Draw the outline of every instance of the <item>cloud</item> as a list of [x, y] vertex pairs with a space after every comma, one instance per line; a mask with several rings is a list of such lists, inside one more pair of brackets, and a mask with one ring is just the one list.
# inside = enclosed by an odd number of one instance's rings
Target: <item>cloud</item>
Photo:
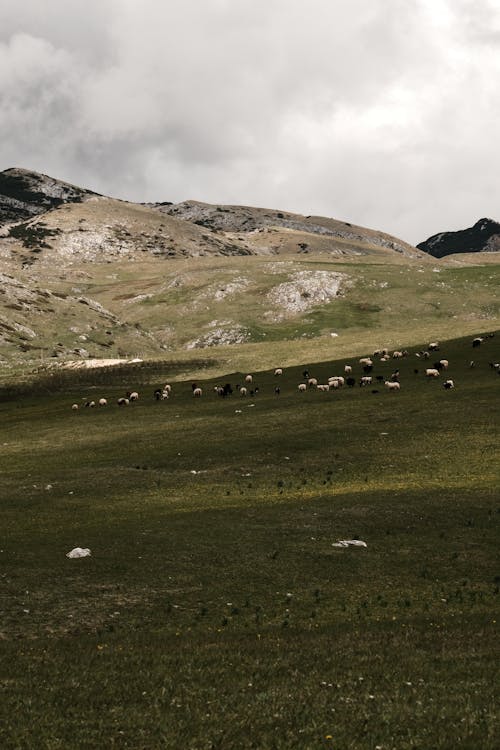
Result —
[[500, 12], [490, 0], [341, 0], [337, 2], [284, 0], [182, 0], [129, 0], [45, 1], [42, 14], [39, 2], [3, 0], [0, 17], [0, 169], [19, 164], [102, 192], [133, 200], [182, 200], [189, 197], [210, 202], [245, 203], [333, 216], [387, 231], [415, 243], [437, 231], [461, 227], [482, 216], [498, 213], [496, 127], [500, 114], [500, 100], [495, 88], [499, 75]]

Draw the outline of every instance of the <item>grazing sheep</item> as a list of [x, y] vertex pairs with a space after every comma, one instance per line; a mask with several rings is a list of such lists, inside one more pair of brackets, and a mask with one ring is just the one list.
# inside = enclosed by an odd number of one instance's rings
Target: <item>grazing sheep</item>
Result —
[[107, 399], [105, 398], [100, 398], [98, 402], [98, 405], [101, 406], [107, 406], [108, 404]]
[[425, 376], [428, 377], [438, 377], [439, 375], [440, 374], [438, 369], [434, 368], [427, 368], [425, 372]]
[[93, 408], [96, 406], [95, 401], [91, 400], [93, 401], [87, 401], [84, 406], [88, 408]]
[[373, 365], [373, 361], [368, 357], [364, 357], [359, 359], [359, 364], [366, 366], [371, 366]]
[[318, 382], [316, 378], [312, 377], [308, 379], [308, 386], [312, 388], [312, 387], [316, 387], [318, 384]]
[[249, 384], [253, 382], [253, 376], [251, 374], [247, 374], [245, 378], [245, 382]]
[[79, 405], [77, 403], [73, 403], [71, 408], [75, 411], [79, 409]]
[[305, 392], [307, 389], [307, 385], [304, 383], [300, 383], [298, 386], [299, 393], [300, 392]]
[[172, 388], [170, 384], [168, 383], [164, 385], [163, 390], [163, 391], [167, 391], [169, 393], [171, 392]]
[[482, 337], [475, 337], [472, 342], [472, 346], [475, 348], [479, 347], [484, 340], [484, 338]]
[[199, 387], [197, 387], [193, 389], [193, 397], [199, 398], [200, 397], [201, 397], [203, 392], [201, 388]]
[[128, 406], [129, 404], [129, 399], [124, 397], [122, 397], [117, 400], [118, 407], [119, 406]]
[[402, 358], [403, 356], [403, 352], [401, 351], [394, 351], [392, 355], [392, 358]]
[[360, 387], [371, 385], [372, 381], [372, 377], [370, 376], [362, 376], [359, 382]]
[[429, 352], [430, 351], [438, 351], [439, 349], [439, 342], [430, 342], [427, 348]]
[[243, 386], [239, 388], [239, 391], [240, 395], [244, 397], [247, 395], [247, 388]]
[[384, 386], [390, 391], [399, 391], [400, 389], [400, 383], [396, 381], [385, 381]]
[[283, 372], [282, 368], [276, 368], [274, 372], [274, 376], [282, 376]]
[[164, 400], [169, 398], [170, 392], [171, 391], [164, 388], [163, 389], [156, 389], [154, 392], [154, 398], [158, 401]]
[[139, 399], [139, 395], [138, 392], [129, 392], [131, 393], [127, 394], [129, 401], [135, 401]]
[[342, 376], [333, 376], [329, 378], [328, 379], [328, 384], [331, 386], [335, 387], [335, 388], [344, 386], [346, 381], [344, 377]]
[[344, 369], [345, 374], [351, 374], [352, 372], [352, 366], [348, 365], [346, 365], [345, 364]]
[[322, 392], [326, 392], [330, 390], [330, 385], [328, 384], [317, 384], [316, 389]]
[[454, 382], [452, 379], [448, 379], [443, 383], [443, 387], [446, 389], [452, 389], [456, 386], [454, 386]]
[[448, 369], [449, 363], [449, 361], [445, 359], [441, 359], [439, 362], [440, 367], [445, 370]]

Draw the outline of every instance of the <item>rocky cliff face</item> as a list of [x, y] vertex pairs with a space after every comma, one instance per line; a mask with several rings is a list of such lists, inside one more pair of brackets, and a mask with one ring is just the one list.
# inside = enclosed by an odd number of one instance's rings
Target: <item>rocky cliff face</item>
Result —
[[437, 258], [443, 257], [454, 253], [491, 252], [500, 251], [500, 223], [487, 218], [482, 218], [473, 227], [453, 232], [445, 232], [437, 234], [418, 244], [417, 248]]

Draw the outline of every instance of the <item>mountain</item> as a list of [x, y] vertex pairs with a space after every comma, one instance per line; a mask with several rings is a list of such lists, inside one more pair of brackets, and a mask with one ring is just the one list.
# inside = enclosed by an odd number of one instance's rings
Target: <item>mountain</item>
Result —
[[[188, 200], [179, 204], [163, 203], [137, 204], [106, 197], [47, 176], [21, 169], [8, 169], [0, 174], [0, 233], [11, 240], [17, 240], [17, 247], [10, 243], [23, 265], [44, 262], [96, 261], [120, 257], [138, 258], [144, 253], [164, 258], [212, 255], [275, 255], [285, 253], [326, 253], [337, 256], [395, 252], [408, 257], [418, 257], [419, 253], [413, 246], [391, 235], [333, 219], [307, 216], [273, 210], [240, 206], [218, 206]], [[8, 249], [8, 244], [4, 242], [4, 254]]]
[[35, 367], [89, 366], [97, 362], [140, 358], [193, 363], [225, 373], [236, 364], [244, 369], [325, 359], [334, 352], [369, 352], [380, 346], [399, 348], [410, 341], [454, 336], [495, 327], [498, 321], [495, 285], [490, 279], [495, 269], [477, 270], [468, 260], [466, 291], [456, 270], [451, 275], [422, 251], [393, 236], [333, 218], [310, 216], [272, 209], [232, 205], [212, 205], [190, 200], [179, 203], [133, 203], [108, 197], [27, 170], [10, 169], [0, 174], [0, 377]]
[[417, 248], [436, 258], [441, 258], [448, 255], [458, 253], [496, 252], [500, 251], [500, 223], [488, 218], [483, 218], [476, 222], [472, 227], [457, 231], [443, 232], [432, 236], [423, 242], [418, 244]]

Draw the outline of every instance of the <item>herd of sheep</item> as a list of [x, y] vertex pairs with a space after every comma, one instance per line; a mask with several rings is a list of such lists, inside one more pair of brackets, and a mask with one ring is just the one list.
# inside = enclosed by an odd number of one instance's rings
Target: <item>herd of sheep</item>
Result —
[[[409, 353], [405, 350], [396, 350], [391, 353], [386, 347], [375, 351], [371, 357], [362, 357], [357, 361], [363, 372], [357, 381], [353, 374], [353, 365], [345, 364], [343, 375], [332, 375], [323, 382], [318, 382], [317, 378], [309, 376], [308, 370], [303, 371], [303, 381], [296, 387], [301, 394], [313, 388], [322, 392], [358, 385], [363, 388], [383, 383], [388, 392], [397, 392], [401, 390], [400, 374], [397, 368], [387, 377], [372, 374], [375, 361], [383, 363], [408, 357]], [[253, 385], [253, 374], [247, 374], [244, 378], [244, 383], [236, 385], [235, 390], [241, 397], [258, 395], [259, 388]], [[426, 378], [437, 378], [450, 367], [448, 359], [441, 358], [425, 369], [424, 374]], [[431, 342], [426, 349], [416, 353], [416, 357], [425, 362], [441, 348], [439, 342]], [[135, 391], [127, 391], [125, 395], [117, 399], [117, 406], [126, 406], [139, 399], [139, 393]], [[172, 386], [168, 383], [154, 391], [154, 399], [161, 401], [168, 399], [172, 392]], [[227, 382], [224, 386], [215, 385], [213, 390], [217, 396], [226, 397], [233, 394], [233, 387]], [[107, 398], [100, 398], [96, 401], [85, 400], [84, 406], [90, 408], [108, 406]], [[193, 398], [201, 398], [204, 390], [194, 382], [191, 387]], [[442, 384], [444, 389], [449, 390], [455, 387], [454, 381], [448, 377]], [[479, 347], [486, 337], [477, 337], [472, 340], [473, 349]], [[283, 375], [283, 367], [274, 369], [274, 377], [278, 379]], [[500, 363], [490, 363], [490, 366], [500, 374]], [[280, 385], [275, 385], [274, 390], [275, 395], [279, 396], [281, 391]], [[78, 403], [72, 403], [72, 409], [76, 411], [81, 407]], [[474, 362], [470, 361], [470, 367], [474, 367]], [[418, 374], [419, 370], [415, 368], [414, 373]]]

